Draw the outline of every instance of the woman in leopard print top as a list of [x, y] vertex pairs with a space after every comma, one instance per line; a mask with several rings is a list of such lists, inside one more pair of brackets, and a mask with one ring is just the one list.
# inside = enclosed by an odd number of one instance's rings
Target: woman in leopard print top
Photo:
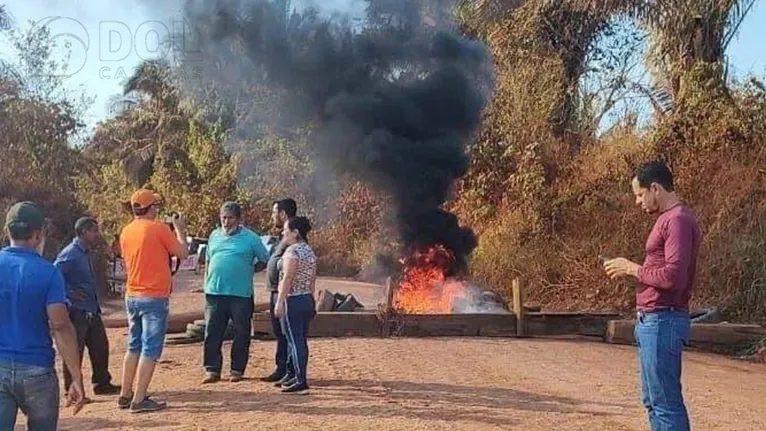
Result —
[[311, 228], [310, 222], [304, 217], [293, 217], [286, 222], [283, 229], [283, 240], [288, 247], [279, 262], [280, 278], [277, 301], [275, 307], [275, 315], [280, 318], [282, 329], [288, 339], [288, 353], [291, 357], [292, 370], [287, 371], [293, 377], [282, 384], [282, 393], [308, 394], [307, 371], [309, 352], [307, 340], [309, 325], [315, 314], [315, 301], [314, 297], [317, 257], [307, 242], [307, 235]]

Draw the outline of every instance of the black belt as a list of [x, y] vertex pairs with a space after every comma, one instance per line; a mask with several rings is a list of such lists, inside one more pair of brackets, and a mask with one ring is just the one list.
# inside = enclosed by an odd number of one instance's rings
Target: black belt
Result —
[[684, 307], [678, 307], [673, 306], [669, 307], [655, 307], [650, 309], [642, 310], [637, 310], [637, 315], [642, 315], [655, 313], [666, 312], [682, 312], [689, 313], [688, 309]]

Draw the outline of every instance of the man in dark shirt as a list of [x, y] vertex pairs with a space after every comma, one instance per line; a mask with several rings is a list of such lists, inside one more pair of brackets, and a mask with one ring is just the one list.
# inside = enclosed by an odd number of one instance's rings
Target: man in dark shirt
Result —
[[[77, 220], [75, 227], [76, 238], [60, 252], [54, 264], [61, 272], [65, 280], [67, 297], [69, 304], [69, 317], [75, 328], [80, 356], [81, 359], [87, 346], [93, 372], [92, 377], [93, 390], [96, 395], [116, 394], [120, 392], [120, 387], [111, 384], [111, 376], [108, 370], [109, 352], [109, 343], [101, 316], [101, 311], [97, 296], [97, 283], [91, 260], [90, 252], [101, 244], [102, 238], [97, 221], [90, 217], [84, 217]], [[64, 367], [64, 386], [67, 391], [72, 380], [68, 369]]]
[[67, 406], [74, 404], [75, 415], [83, 406], [82, 376], [80, 372], [75, 332], [67, 314], [65, 287], [61, 273], [49, 262], [41, 256], [45, 241], [46, 221], [42, 211], [32, 202], [23, 202], [13, 205], [6, 215], [5, 229], [11, 241], [11, 246], [0, 250], [0, 430], [14, 430], [19, 409], [27, 416], [27, 427], [31, 430], [55, 431], [58, 427], [60, 400], [60, 391], [55, 366], [56, 349], [64, 364], [72, 370], [73, 381], [67, 393]]
[[[267, 265], [267, 287], [270, 292], [270, 310], [272, 329], [277, 342], [277, 348], [275, 357], [276, 369], [272, 374], [261, 379], [264, 381], [273, 382], [279, 386], [293, 378], [289, 373], [292, 368], [288, 365], [289, 359], [287, 352], [287, 339], [281, 328], [280, 319], [273, 314], [278, 295], [278, 289], [280, 274], [277, 263], [281, 258], [287, 246], [282, 242], [280, 237], [279, 243], [271, 248], [271, 255]], [[272, 221], [275, 228], [279, 229], [280, 234], [286, 220], [297, 215], [297, 205], [294, 199], [288, 198], [274, 202], [272, 209]]]
[[647, 214], [659, 215], [646, 242], [644, 263], [640, 265], [623, 258], [608, 260], [604, 264], [607, 273], [612, 279], [629, 276], [637, 279], [638, 285], [636, 293], [637, 321], [635, 332], [639, 358], [643, 398], [652, 430], [688, 431], [690, 427], [689, 420], [682, 393], [681, 378], [683, 345], [687, 342], [690, 332], [689, 302], [694, 284], [697, 258], [701, 236], [696, 217], [689, 208], [682, 204], [674, 191], [672, 174], [665, 164], [658, 162], [650, 162], [640, 167], [632, 181], [632, 188], [637, 202]]

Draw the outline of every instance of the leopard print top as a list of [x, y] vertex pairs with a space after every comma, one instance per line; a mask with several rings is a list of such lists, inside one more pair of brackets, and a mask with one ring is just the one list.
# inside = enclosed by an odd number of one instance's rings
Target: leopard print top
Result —
[[283, 263], [284, 259], [297, 259], [298, 262], [296, 274], [292, 284], [289, 289], [288, 296], [292, 296], [308, 294], [312, 293], [312, 285], [316, 276], [317, 258], [312, 248], [305, 241], [292, 245], [287, 248], [279, 262], [280, 276], [280, 282], [284, 277], [285, 272], [283, 269], [284, 265]]

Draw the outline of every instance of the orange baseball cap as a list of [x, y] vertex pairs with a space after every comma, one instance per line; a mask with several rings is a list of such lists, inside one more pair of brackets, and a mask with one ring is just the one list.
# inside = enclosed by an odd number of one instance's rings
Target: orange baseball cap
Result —
[[146, 189], [139, 189], [133, 193], [130, 199], [131, 206], [134, 208], [139, 209], [147, 208], [152, 205], [159, 204], [163, 201], [160, 195], [150, 190]]

